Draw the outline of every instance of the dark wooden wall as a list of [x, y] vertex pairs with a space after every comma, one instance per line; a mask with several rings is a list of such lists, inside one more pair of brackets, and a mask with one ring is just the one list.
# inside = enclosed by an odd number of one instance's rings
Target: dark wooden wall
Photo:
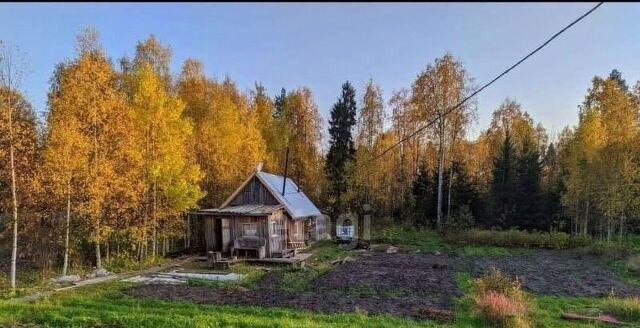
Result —
[[206, 251], [223, 251], [221, 250], [215, 249], [215, 240], [216, 228], [215, 221], [214, 217], [208, 216], [204, 218], [204, 231], [206, 246]]
[[[283, 250], [289, 248], [288, 242], [302, 242], [307, 240], [310, 226], [308, 220], [293, 220], [282, 210], [278, 210], [268, 216], [207, 216], [203, 218], [206, 244], [207, 251], [220, 251], [227, 254], [235, 239], [242, 236], [242, 225], [246, 223], [255, 223], [257, 226], [257, 236], [265, 240], [265, 249], [267, 257], [272, 257], [273, 252]], [[272, 239], [272, 235], [277, 235], [277, 237]], [[299, 232], [296, 237], [295, 231]], [[219, 219], [221, 223], [216, 223]]]
[[244, 188], [233, 200], [230, 204], [231, 206], [238, 205], [253, 204], [276, 205], [279, 203], [277, 201], [273, 196], [268, 189], [266, 189], [258, 179], [257, 177], [253, 177], [252, 179]]

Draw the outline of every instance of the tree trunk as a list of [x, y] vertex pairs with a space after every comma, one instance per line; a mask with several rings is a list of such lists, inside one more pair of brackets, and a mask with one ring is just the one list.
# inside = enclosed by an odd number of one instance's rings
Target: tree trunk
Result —
[[450, 165], [449, 175], [448, 188], [448, 196], [447, 209], [447, 213], [446, 217], [448, 220], [451, 216], [451, 205], [452, 191], [453, 171], [453, 165]]
[[157, 226], [156, 228], [157, 222], [157, 183], [158, 182], [154, 181], [153, 186], [153, 204], [152, 225], [152, 255], [154, 258], [157, 254]]
[[166, 256], [167, 246], [167, 240], [166, 236], [162, 238], [163, 240], [163, 247], [162, 256], [164, 257]]
[[[154, 258], [157, 254], [157, 177], [154, 176], [153, 181], [153, 193], [152, 198], [153, 196], [152, 221], [152, 255]], [[151, 152], [152, 160], [155, 161], [156, 159], [156, 150], [155, 129], [152, 124], [151, 133]]]
[[11, 279], [11, 289], [16, 289], [17, 250], [18, 230], [18, 208], [16, 180], [15, 160], [14, 155], [13, 132], [13, 125], [12, 120], [13, 108], [11, 102], [10, 94], [11, 90], [9, 89], [8, 103], [9, 109], [9, 147], [10, 159], [11, 181], [12, 204], [13, 216], [13, 232], [12, 251], [10, 281]]
[[65, 241], [64, 248], [65, 246], [64, 255], [64, 259], [62, 272], [62, 276], [66, 276], [67, 274], [69, 258], [69, 247], [70, 225], [71, 202], [71, 193], [70, 186], [68, 186], [67, 195], [67, 201], [66, 224]]
[[102, 269], [101, 254], [100, 249], [100, 245], [98, 241], [95, 242], [96, 261], [96, 266], [97, 270], [98, 270]]
[[589, 213], [590, 203], [588, 200], [586, 203], [585, 215], [583, 225], [583, 234], [585, 237], [588, 233], [588, 227]]
[[[93, 160], [93, 175], [93, 179], [97, 179], [98, 173], [98, 157], [97, 124], [97, 113], [94, 108], [94, 111], [92, 120], [93, 126], [93, 145], [94, 149]], [[92, 215], [96, 215], [97, 221], [95, 224], [96, 230], [96, 239], [95, 243], [96, 259], [96, 267], [98, 270], [102, 269], [102, 265], [101, 258], [99, 241], [100, 231], [100, 213], [95, 213]], [[92, 197], [95, 195], [91, 195]]]
[[620, 220], [619, 233], [619, 241], [620, 245], [622, 245], [624, 237], [625, 220], [625, 216], [623, 215]]
[[[442, 210], [443, 190], [442, 192], [443, 184], [444, 160], [444, 131], [442, 126], [440, 129], [440, 139], [438, 157], [439, 155], [438, 174], [438, 184], [437, 207], [437, 228], [441, 229], [443, 211]], [[441, 120], [445, 119], [442, 116], [440, 119]], [[440, 123], [441, 125], [444, 123]]]
[[110, 256], [110, 238], [107, 238], [106, 241], [105, 245], [106, 251], [106, 261], [109, 262]]

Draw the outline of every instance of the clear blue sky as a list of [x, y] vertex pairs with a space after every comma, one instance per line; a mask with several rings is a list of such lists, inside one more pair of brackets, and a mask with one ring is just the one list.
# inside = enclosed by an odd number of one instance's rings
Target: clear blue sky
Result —
[[[417, 73], [436, 58], [449, 51], [461, 60], [477, 83], [484, 83], [591, 7], [593, 3], [557, 4], [203, 4], [0, 4], [0, 38], [11, 45], [19, 46], [28, 56], [30, 71], [23, 88], [38, 111], [45, 110], [48, 82], [56, 63], [74, 56], [75, 35], [84, 27], [93, 26], [100, 32], [105, 49], [113, 59], [133, 54], [136, 42], [152, 33], [173, 49], [173, 72], [177, 74], [184, 59], [194, 57], [203, 61], [208, 75], [221, 79], [227, 74], [244, 90], [250, 89], [255, 81], [261, 81], [273, 95], [282, 87], [291, 88], [306, 85], [312, 89], [321, 112], [325, 120], [342, 84], [348, 78], [360, 91], [370, 77], [382, 86], [386, 101], [393, 90], [409, 86]], [[517, 69], [479, 96], [479, 121], [472, 130], [473, 135], [486, 127], [493, 111], [506, 96], [514, 98], [552, 133], [577, 122], [577, 105], [581, 102], [593, 76], [608, 74], [612, 68], [619, 68], [630, 85], [640, 78], [640, 38], [640, 4], [606, 4]]]

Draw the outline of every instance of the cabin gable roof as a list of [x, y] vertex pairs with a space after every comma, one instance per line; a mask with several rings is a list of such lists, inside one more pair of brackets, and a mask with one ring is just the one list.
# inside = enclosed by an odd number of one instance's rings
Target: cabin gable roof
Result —
[[289, 178], [286, 179], [285, 195], [282, 194], [282, 188], [284, 181], [284, 177], [260, 171], [256, 171], [244, 181], [242, 185], [231, 195], [225, 201], [220, 207], [220, 211], [229, 206], [242, 190], [256, 177], [261, 184], [267, 189], [280, 205], [282, 205], [287, 212], [292, 218], [296, 219], [321, 215], [320, 211], [302, 191], [298, 189], [297, 184]]

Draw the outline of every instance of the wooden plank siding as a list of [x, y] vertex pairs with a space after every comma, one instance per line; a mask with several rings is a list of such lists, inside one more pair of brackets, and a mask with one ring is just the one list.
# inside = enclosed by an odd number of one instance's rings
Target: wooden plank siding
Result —
[[252, 179], [244, 188], [233, 200], [230, 204], [230, 206], [251, 204], [274, 205], [280, 204], [278, 202], [267, 188], [259, 181], [257, 177], [253, 177]]
[[287, 248], [288, 225], [287, 222], [289, 218], [283, 210], [278, 210], [269, 216], [269, 231], [270, 235], [269, 242], [269, 249], [267, 253], [270, 258], [274, 252], [279, 252]]
[[288, 222], [289, 240], [287, 241], [292, 242], [304, 242], [305, 238], [305, 221], [303, 220], [295, 220], [289, 219]]
[[216, 233], [214, 217], [209, 217], [209, 216], [204, 218], [204, 227], [205, 237], [206, 251], [222, 251], [220, 250], [215, 249], [215, 233]]

